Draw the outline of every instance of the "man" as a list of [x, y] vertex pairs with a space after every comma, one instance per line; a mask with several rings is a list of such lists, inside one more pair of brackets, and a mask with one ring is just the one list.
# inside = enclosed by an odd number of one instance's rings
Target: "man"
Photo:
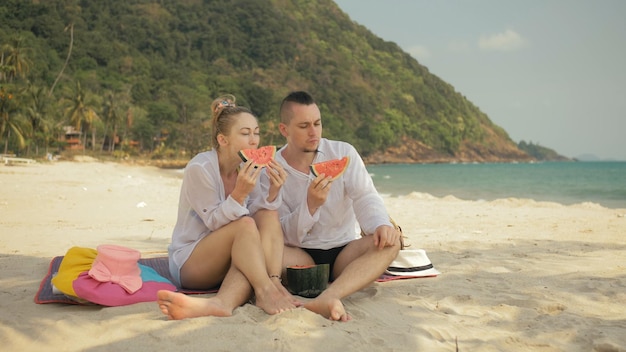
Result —
[[[400, 248], [400, 233], [392, 225], [382, 199], [377, 192], [360, 156], [354, 147], [347, 143], [322, 138], [322, 121], [320, 111], [312, 96], [308, 92], [298, 91], [290, 94], [282, 100], [280, 111], [280, 131], [288, 143], [276, 154], [276, 160], [281, 163], [289, 175], [283, 186], [283, 200], [279, 212], [286, 243], [283, 262], [284, 266], [329, 263], [331, 268], [330, 276], [333, 281], [324, 292], [314, 299], [304, 304], [305, 308], [322, 315], [332, 320], [345, 321], [352, 319], [346, 312], [341, 299], [373, 283], [396, 257]], [[335, 181], [323, 174], [315, 177], [309, 172], [311, 164], [344, 157], [349, 156], [350, 160], [347, 170]], [[362, 229], [366, 236], [359, 236], [358, 226]]]

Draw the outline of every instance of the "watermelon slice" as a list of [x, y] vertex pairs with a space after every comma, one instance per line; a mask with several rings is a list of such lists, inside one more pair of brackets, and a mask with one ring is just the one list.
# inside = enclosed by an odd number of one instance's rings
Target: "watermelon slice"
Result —
[[276, 151], [276, 146], [264, 146], [264, 147], [244, 149], [239, 151], [238, 153], [241, 158], [244, 162], [251, 160], [259, 167], [264, 167], [275, 157]]
[[331, 180], [335, 180], [344, 173], [348, 166], [350, 160], [348, 156], [342, 157], [344, 158], [330, 160], [310, 165], [310, 169], [314, 176], [316, 177], [323, 173], [324, 174], [331, 177]]

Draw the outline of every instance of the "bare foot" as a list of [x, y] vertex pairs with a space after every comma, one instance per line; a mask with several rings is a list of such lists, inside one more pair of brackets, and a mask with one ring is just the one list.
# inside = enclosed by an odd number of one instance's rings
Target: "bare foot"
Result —
[[160, 290], [157, 294], [157, 302], [163, 314], [167, 315], [169, 319], [176, 320], [204, 316], [212, 316], [225, 317], [232, 316], [232, 310], [227, 307], [216, 297], [205, 298], [195, 297], [191, 297], [184, 294], [165, 290]]
[[291, 302], [295, 307], [299, 307], [303, 305], [303, 303], [288, 291], [288, 289], [283, 285], [281, 280], [278, 278], [272, 278], [272, 281], [277, 288], [284, 296], [289, 298]]
[[273, 284], [271, 284], [255, 293], [256, 305], [264, 310], [267, 314], [276, 314], [296, 308], [298, 305], [294, 303], [295, 299], [291, 294], [285, 295], [283, 291], [279, 289]]
[[346, 312], [344, 307], [340, 299], [330, 297], [326, 297], [322, 294], [313, 300], [308, 302], [304, 304], [304, 307], [309, 310], [325, 317], [329, 320], [346, 322], [352, 319], [350, 315]]

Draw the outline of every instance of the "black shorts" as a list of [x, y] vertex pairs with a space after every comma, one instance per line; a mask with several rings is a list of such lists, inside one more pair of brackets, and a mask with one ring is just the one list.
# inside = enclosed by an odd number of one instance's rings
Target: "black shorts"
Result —
[[334, 281], [334, 276], [333, 271], [335, 262], [337, 257], [340, 253], [347, 245], [342, 246], [326, 250], [320, 249], [313, 249], [303, 248], [312, 258], [316, 264], [329, 264], [329, 277], [330, 281]]

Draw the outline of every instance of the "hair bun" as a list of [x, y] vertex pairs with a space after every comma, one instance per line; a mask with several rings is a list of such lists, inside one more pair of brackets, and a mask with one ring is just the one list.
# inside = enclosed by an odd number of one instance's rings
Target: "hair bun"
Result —
[[220, 96], [214, 100], [213, 101], [211, 105], [211, 110], [214, 114], [218, 114], [223, 108], [231, 106], [236, 106], [236, 98], [234, 95], [230, 94], [227, 94]]

